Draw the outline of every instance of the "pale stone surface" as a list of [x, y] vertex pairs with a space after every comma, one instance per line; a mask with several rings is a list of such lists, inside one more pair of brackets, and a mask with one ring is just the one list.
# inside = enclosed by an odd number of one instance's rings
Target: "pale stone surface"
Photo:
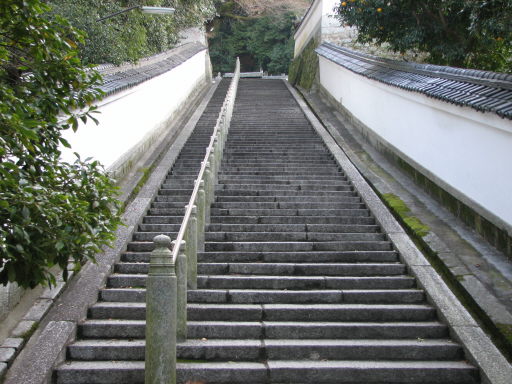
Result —
[[21, 348], [24, 344], [24, 340], [21, 338], [7, 338], [2, 345], [2, 347], [8, 347], [17, 349], [17, 350]]
[[16, 350], [13, 348], [7, 348], [2, 346], [1, 348], [0, 346], [0, 362], [4, 362], [9, 363], [11, 362], [16, 354]]
[[47, 313], [53, 302], [53, 300], [49, 299], [38, 299], [34, 304], [27, 314], [24, 316], [24, 320], [27, 320], [38, 321]]
[[512, 367], [499, 351], [496, 348], [480, 328], [469, 326], [467, 327], [454, 327], [454, 336], [464, 345], [464, 349], [470, 360], [478, 365], [480, 369], [482, 384], [510, 384], [512, 376]]
[[61, 360], [63, 356], [62, 352], [67, 344], [74, 336], [76, 329], [76, 325], [71, 322], [62, 321], [58, 322], [50, 322], [42, 332], [37, 341], [28, 352], [26, 357], [30, 364], [25, 364], [23, 368], [6, 378], [5, 384], [17, 384], [21, 383], [28, 384], [43, 384], [47, 382], [51, 376], [52, 370]]
[[24, 320], [19, 323], [17, 327], [12, 331], [11, 336], [15, 338], [22, 338], [26, 337], [27, 334], [32, 328], [36, 323], [35, 321], [25, 320]]

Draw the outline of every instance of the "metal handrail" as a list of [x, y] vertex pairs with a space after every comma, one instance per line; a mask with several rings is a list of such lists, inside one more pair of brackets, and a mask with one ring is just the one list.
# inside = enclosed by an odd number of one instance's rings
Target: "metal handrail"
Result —
[[235, 75], [231, 83], [217, 120], [189, 201], [171, 253], [171, 239], [165, 235], [156, 236], [154, 240], [155, 248], [151, 254], [148, 277], [146, 283], [146, 335], [145, 384], [176, 383], [177, 341], [187, 340], [187, 288], [197, 289], [197, 249], [204, 249], [204, 237], [205, 227], [209, 220], [210, 205], [214, 199], [215, 179], [219, 168], [225, 142], [234, 107], [240, 73], [240, 63], [237, 57]]
[[[240, 63], [238, 58], [237, 58], [235, 74], [228, 90], [227, 94], [220, 112], [208, 147], [197, 178], [194, 183], [194, 188], [190, 199], [186, 209], [185, 214], [172, 251], [172, 262], [176, 263], [181, 245], [187, 231], [190, 218], [192, 214], [193, 206], [195, 205], [200, 187], [200, 182], [204, 180], [206, 170], [210, 155], [211, 155], [214, 149], [215, 139], [220, 128], [224, 116], [232, 113], [232, 107], [234, 104], [237, 89], [238, 81], [240, 77]], [[229, 115], [229, 120], [232, 118]], [[231, 109], [229, 106], [231, 103]]]

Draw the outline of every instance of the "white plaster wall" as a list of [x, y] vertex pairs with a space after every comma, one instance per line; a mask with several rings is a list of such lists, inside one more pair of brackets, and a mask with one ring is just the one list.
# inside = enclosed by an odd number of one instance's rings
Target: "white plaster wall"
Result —
[[78, 152], [82, 158], [91, 157], [101, 162], [107, 169], [131, 152], [131, 150], [150, 136], [177, 110], [200, 82], [205, 80], [207, 58], [205, 49], [174, 69], [123, 92], [115, 94], [101, 101], [99, 105], [100, 114], [94, 115], [100, 122], [98, 126], [92, 121], [81, 125], [76, 133], [70, 130], [65, 132], [64, 138], [73, 146], [71, 150], [63, 148], [63, 160], [70, 161], [74, 160], [73, 152]]
[[294, 57], [298, 56], [313, 36], [319, 33], [321, 37], [321, 41], [328, 40], [330, 35], [349, 34], [354, 34], [350, 28], [342, 27], [337, 19], [333, 17], [334, 13], [333, 8], [340, 2], [337, 0], [315, 0], [300, 26], [294, 35], [295, 43]]
[[389, 86], [353, 73], [346, 69], [320, 56], [320, 82], [328, 92], [366, 126], [383, 139], [460, 194], [480, 206], [510, 227], [512, 223], [512, 181], [510, 170], [512, 162], [512, 122], [501, 118], [493, 113], [481, 113], [470, 108], [457, 106], [416, 93]]

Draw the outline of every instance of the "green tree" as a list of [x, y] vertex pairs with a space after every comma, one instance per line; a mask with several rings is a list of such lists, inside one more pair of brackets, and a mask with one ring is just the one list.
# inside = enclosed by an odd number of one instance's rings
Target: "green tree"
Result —
[[483, 1], [462, 0], [344, 0], [335, 9], [341, 22], [358, 28], [358, 41], [364, 43], [388, 43], [392, 50], [400, 52], [414, 50], [426, 52], [430, 55], [429, 60], [435, 64], [459, 66], [507, 72], [512, 72], [512, 2], [508, 0], [489, 0]]
[[117, 203], [114, 197], [115, 189], [112, 181], [97, 162], [78, 159], [72, 164], [60, 162], [59, 144], [69, 146], [60, 133], [67, 129], [77, 129], [79, 120], [86, 121], [94, 110], [91, 105], [101, 94], [96, 88], [100, 80], [99, 74], [82, 65], [76, 47], [84, 42], [83, 36], [61, 17], [48, 18], [49, 7], [40, 0], [3, 0], [0, 4], [0, 276], [0, 283], [15, 282], [24, 287], [33, 287], [40, 284], [56, 282], [49, 269], [56, 265], [63, 269], [65, 279], [68, 262], [73, 261], [78, 269], [83, 260], [94, 259], [95, 253], [114, 238], [113, 231], [119, 223]]
[[[80, 56], [85, 63], [101, 64], [106, 63], [120, 64], [129, 61], [133, 62], [143, 57], [153, 55], [172, 48], [178, 40], [180, 31], [184, 28], [203, 24], [205, 19], [212, 18], [215, 10], [212, 0], [64, 0], [48, 0], [52, 8], [51, 14], [62, 16], [69, 20], [73, 26], [85, 32], [85, 39], [79, 48]], [[136, 10], [113, 17], [101, 22], [97, 22], [98, 18], [135, 5], [174, 7], [176, 11], [174, 15], [147, 15]]]
[[214, 68], [214, 72], [230, 72], [233, 68], [233, 63], [237, 56], [241, 57], [243, 71], [258, 71], [262, 69], [272, 74], [286, 73], [293, 55], [293, 30], [295, 19], [295, 15], [291, 13], [254, 18], [243, 16], [239, 16], [233, 13], [237, 10], [224, 4], [222, 9], [227, 13], [221, 16], [220, 20], [214, 24], [217, 29], [214, 36], [209, 40], [211, 60]]

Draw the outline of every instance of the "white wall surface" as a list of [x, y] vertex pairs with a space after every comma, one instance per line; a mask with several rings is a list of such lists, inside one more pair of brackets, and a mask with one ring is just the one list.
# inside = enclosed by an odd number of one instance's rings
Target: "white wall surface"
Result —
[[323, 0], [315, 0], [305, 16], [305, 17], [300, 26], [294, 35], [295, 42], [294, 49], [294, 57], [297, 57], [312, 37], [313, 37], [320, 31], [321, 27], [322, 20]]
[[101, 122], [98, 126], [92, 121], [79, 127], [78, 132], [66, 131], [64, 136], [72, 146], [71, 150], [63, 148], [63, 160], [70, 161], [74, 160], [73, 152], [78, 152], [82, 158], [91, 157], [101, 162], [107, 169], [121, 162], [129, 156], [133, 148], [138, 146], [152, 136], [158, 135], [160, 130], [164, 129], [163, 123], [178, 110], [193, 91], [206, 77], [207, 50], [204, 50], [170, 71], [134, 87], [108, 97], [100, 102], [99, 107], [100, 114], [94, 116]]
[[332, 34], [339, 34], [341, 30], [345, 30], [340, 25], [339, 21], [333, 17], [330, 17], [334, 15], [333, 8], [340, 2], [337, 0], [315, 0], [294, 36], [295, 42], [294, 57], [297, 57], [312, 38], [318, 34], [320, 35], [322, 42]]
[[381, 138], [456, 192], [455, 196], [464, 202], [474, 202], [510, 228], [512, 224], [512, 180], [510, 168], [512, 161], [512, 121], [503, 119], [492, 113], [482, 113], [468, 107], [462, 107], [377, 82], [356, 74], [320, 56], [320, 80], [323, 87], [339, 102], [367, 127]]

